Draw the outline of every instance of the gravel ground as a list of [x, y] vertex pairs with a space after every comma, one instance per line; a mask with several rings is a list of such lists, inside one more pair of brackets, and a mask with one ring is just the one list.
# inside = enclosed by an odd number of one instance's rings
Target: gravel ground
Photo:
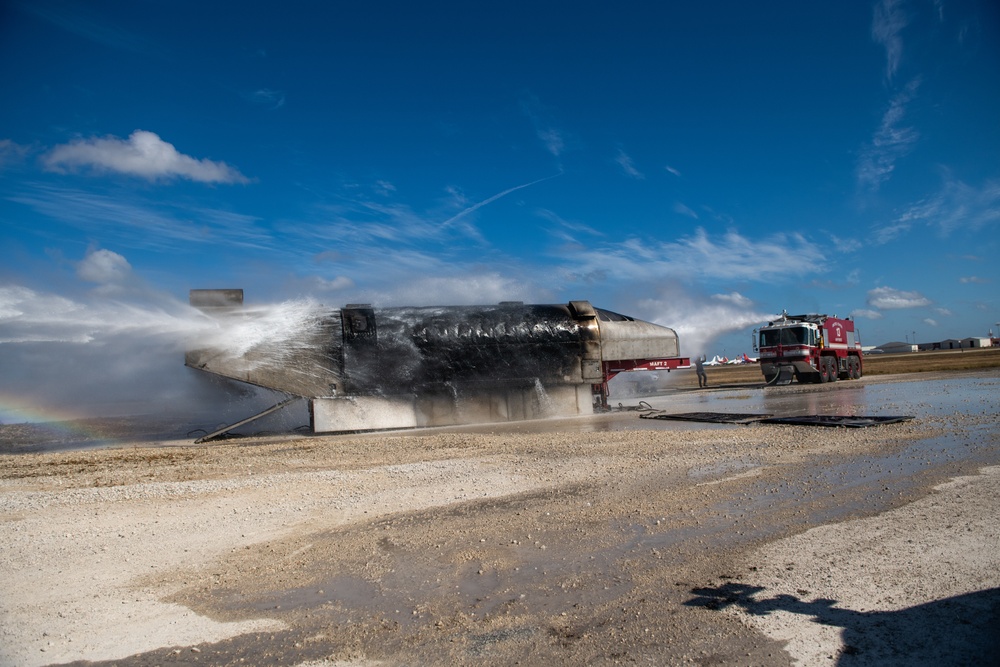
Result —
[[[197, 446], [178, 441], [149, 446], [0, 456], [0, 664], [236, 665], [579, 664], [829, 665], [998, 664], [1000, 628], [1000, 461], [995, 401], [984, 408], [867, 429], [834, 429], [755, 425], [643, 429], [634, 413], [608, 416], [621, 430], [586, 432], [475, 429], [354, 436], [271, 436]], [[996, 370], [966, 376], [994, 399], [999, 374]]]

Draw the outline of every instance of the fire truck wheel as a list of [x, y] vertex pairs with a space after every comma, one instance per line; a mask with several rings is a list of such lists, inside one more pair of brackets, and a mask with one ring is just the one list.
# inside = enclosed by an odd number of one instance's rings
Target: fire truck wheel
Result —
[[827, 362], [828, 360], [829, 368], [828, 373], [830, 382], [836, 382], [839, 378], [839, 366], [838, 361], [836, 357], [828, 357]]
[[829, 370], [828, 359], [825, 357], [821, 357], [819, 361], [818, 367], [819, 373], [819, 383], [827, 383], [829, 380]]

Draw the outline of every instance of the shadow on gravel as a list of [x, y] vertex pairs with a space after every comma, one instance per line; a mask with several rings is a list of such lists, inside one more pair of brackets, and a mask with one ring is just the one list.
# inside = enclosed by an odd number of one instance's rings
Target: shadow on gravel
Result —
[[889, 666], [1000, 665], [1000, 587], [934, 601], [896, 611], [861, 612], [837, 607], [837, 601], [829, 599], [806, 600], [792, 595], [783, 594], [768, 598], [759, 597], [765, 588], [739, 583], [728, 583], [718, 587], [691, 589], [695, 597], [683, 603], [688, 606], [719, 610], [732, 606], [741, 608], [751, 615], [762, 616], [781, 611], [813, 617], [814, 623], [843, 628], [842, 645], [835, 665], [856, 667], [872, 665]]

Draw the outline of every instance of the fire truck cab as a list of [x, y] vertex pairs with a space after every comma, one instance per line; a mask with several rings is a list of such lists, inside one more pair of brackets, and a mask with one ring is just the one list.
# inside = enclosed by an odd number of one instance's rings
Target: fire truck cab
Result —
[[788, 384], [794, 379], [801, 383], [808, 382], [830, 382], [842, 379], [856, 379], [862, 376], [861, 345], [853, 320], [837, 318], [818, 314], [792, 315], [783, 312], [782, 317], [758, 329], [759, 338], [755, 337], [755, 346], [758, 350], [760, 363], [765, 380], [769, 384]]

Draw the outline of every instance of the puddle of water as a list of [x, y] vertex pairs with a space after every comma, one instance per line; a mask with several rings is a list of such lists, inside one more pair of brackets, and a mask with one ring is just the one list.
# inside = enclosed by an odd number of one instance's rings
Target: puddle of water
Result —
[[[530, 539], [514, 544], [495, 543], [481, 550], [456, 543], [447, 552], [427, 553], [388, 550], [394, 564], [371, 577], [321, 574], [310, 587], [267, 592], [259, 603], [267, 608], [299, 609], [334, 623], [370, 622], [375, 617], [404, 627], [427, 622], [429, 606], [474, 615], [510, 614], [510, 620], [536, 613], [557, 613], [584, 599], [594, 608], [624, 598], [633, 588], [631, 565], [654, 562], [671, 567], [719, 549], [782, 536], [793, 526], [809, 526], [873, 514], [896, 506], [914, 490], [953, 470], [1000, 463], [998, 420], [987, 420], [980, 425], [963, 426], [960, 432], [902, 443], [895, 450], [880, 456], [825, 454], [795, 468], [792, 475], [778, 477], [765, 471], [742, 484], [740, 497], [726, 497], [706, 508], [665, 508], [658, 520], [632, 515], [608, 518], [614, 524], [600, 528], [603, 539], [584, 538], [569, 520], [547, 536], [547, 546]], [[932, 418], [956, 414], [995, 415], [998, 382], [972, 378], [950, 380], [905, 382], [812, 392], [781, 393], [777, 387], [750, 394], [741, 390], [738, 411], [783, 414], [910, 414]], [[740, 476], [760, 466], [748, 457], [716, 462], [688, 470], [688, 481]], [[579, 428], [657, 428], [661, 420], [643, 420], [632, 414], [628, 420], [578, 420]], [[726, 411], [726, 398], [704, 396], [678, 406], [663, 399], [656, 409]], [[518, 629], [479, 636], [473, 644], [485, 646], [526, 636]], [[538, 509], [530, 500], [506, 500], [518, 507], [496, 507], [513, 517]], [[707, 423], [704, 428], [742, 429], [747, 426]], [[692, 429], [693, 423], [662, 422], [672, 428]], [[492, 511], [493, 506], [478, 506], [467, 511]], [[567, 420], [560, 420], [558, 431], [567, 431]], [[441, 522], [439, 516], [419, 520]]]

